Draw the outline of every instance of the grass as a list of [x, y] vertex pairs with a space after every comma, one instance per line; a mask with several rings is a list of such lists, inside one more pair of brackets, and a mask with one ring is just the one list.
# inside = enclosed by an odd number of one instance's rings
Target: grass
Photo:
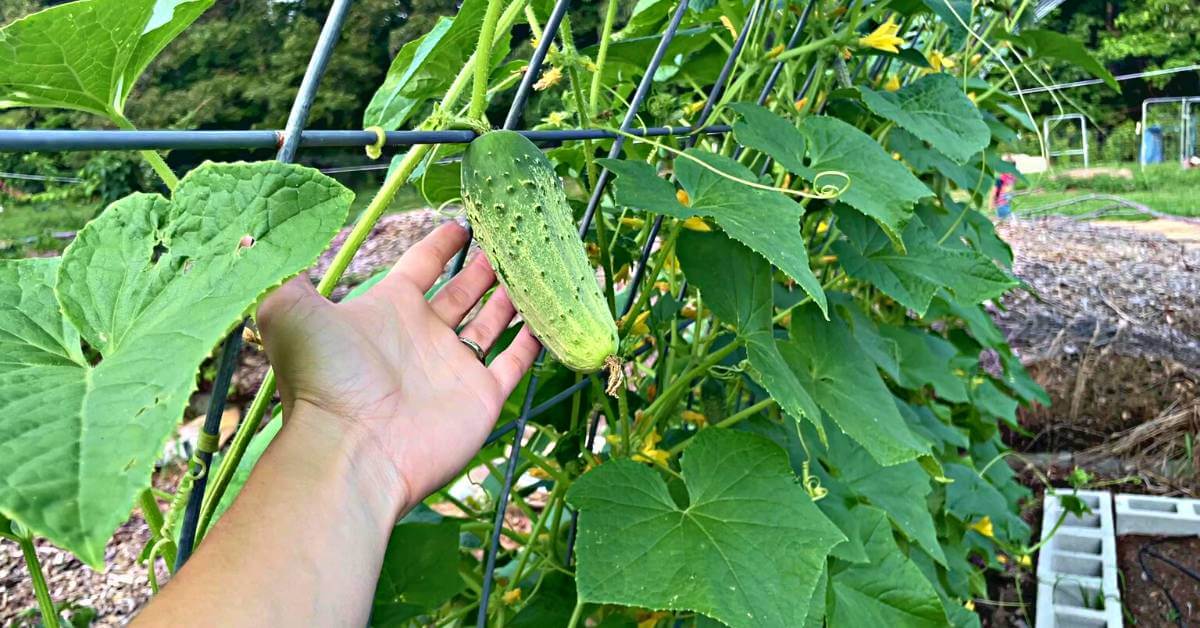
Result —
[[[1147, 206], [1160, 213], [1183, 216], [1200, 216], [1200, 169], [1183, 169], [1176, 165], [1166, 164], [1148, 167], [1144, 171], [1135, 164], [1121, 164], [1108, 167], [1124, 167], [1133, 173], [1132, 178], [1099, 174], [1089, 179], [1075, 179], [1060, 171], [1038, 176], [1031, 176], [1026, 184], [1018, 187], [1018, 192], [1027, 192], [1013, 198], [1013, 209], [1018, 214], [1052, 203], [1094, 193], [1115, 195]], [[1087, 214], [1113, 205], [1108, 201], [1089, 201], [1055, 209], [1055, 213], [1067, 215]]]

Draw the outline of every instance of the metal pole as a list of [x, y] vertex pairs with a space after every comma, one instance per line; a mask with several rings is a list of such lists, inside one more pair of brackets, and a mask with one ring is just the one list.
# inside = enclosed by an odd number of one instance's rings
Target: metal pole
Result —
[[[218, 375], [214, 383], [212, 395], [203, 426], [196, 454], [197, 460], [189, 471], [196, 477], [184, 514], [175, 569], [180, 569], [192, 554], [200, 510], [206, 488], [213, 453], [219, 446], [219, 429], [232, 376], [240, 349], [244, 320], [229, 334], [224, 343]], [[283, 139], [277, 154], [277, 160], [286, 163], [293, 161], [301, 139], [300, 131], [306, 123], [320, 82], [342, 28], [351, 0], [334, 0], [319, 37], [290, 112]]]

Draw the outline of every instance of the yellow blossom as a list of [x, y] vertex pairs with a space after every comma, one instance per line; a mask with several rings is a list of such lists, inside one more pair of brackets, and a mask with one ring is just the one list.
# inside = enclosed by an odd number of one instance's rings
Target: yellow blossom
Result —
[[637, 217], [627, 217], [620, 217], [620, 225], [634, 229], [640, 229], [644, 224], [644, 220]]
[[682, 227], [691, 231], [704, 232], [708, 232], [712, 231], [711, 226], [701, 217], [694, 216], [686, 219], [682, 223]]
[[1019, 556], [1018, 563], [1021, 567], [1028, 568], [1032, 568], [1032, 564], [1031, 557], [1027, 554]]
[[786, 173], [782, 182], [782, 188], [790, 188], [792, 181], [792, 177], [791, 173]]
[[973, 92], [967, 94], [968, 98], [972, 103], [976, 103], [977, 94]]
[[622, 282], [628, 279], [630, 275], [630, 264], [624, 264], [618, 269], [614, 275], [614, 282]]
[[931, 68], [934, 72], [941, 72], [943, 68], [949, 69], [955, 67], [956, 64], [952, 57], [946, 56], [939, 51], [933, 51], [928, 58]]
[[859, 39], [860, 46], [867, 47], [894, 53], [899, 53], [898, 46], [905, 43], [903, 39], [897, 36], [900, 28], [893, 15], [882, 24], [877, 27], [873, 32], [866, 36]]
[[989, 538], [994, 538], [994, 528], [989, 516], [986, 515], [978, 521], [970, 526], [970, 529], [975, 531]]
[[723, 15], [720, 17], [720, 21], [731, 34], [736, 38], [738, 37], [738, 33], [729, 17]]
[[767, 59], [774, 59], [780, 55], [784, 51], [786, 47], [783, 43], [779, 43], [770, 50], [767, 54]]
[[808, 102], [808, 97], [803, 97], [794, 102], [794, 108], [798, 111], [802, 110]]
[[666, 464], [670, 457], [669, 452], [657, 448], [658, 443], [662, 440], [657, 431], [652, 431], [643, 443], [642, 450], [633, 456], [634, 461], [638, 461], [651, 463]]
[[548, 89], [558, 84], [563, 79], [563, 73], [561, 69], [557, 67], [553, 67], [543, 73], [539, 80], [534, 85], [534, 89], [540, 91]]
[[902, 158], [901, 154], [898, 152], [893, 152], [891, 155], [892, 159], [896, 161], [900, 161]]
[[668, 292], [670, 289], [670, 284], [665, 281], [658, 281], [654, 284], [656, 289], [660, 292]]
[[695, 320], [697, 315], [697, 311], [694, 304], [689, 303], [684, 305], [681, 311], [681, 315], [685, 318], [692, 320]]
[[543, 119], [546, 123], [557, 126], [564, 124], [569, 119], [569, 115], [567, 112], [559, 111], [551, 112], [551, 113]]
[[974, 600], [968, 600], [964, 602], [964, 607], [969, 611], [975, 612], [975, 605], [973, 601]]
[[503, 602], [507, 605], [513, 605], [521, 600], [522, 592], [520, 588], [515, 588], [504, 593], [502, 597]]
[[898, 91], [901, 87], [899, 76], [893, 75], [884, 83], [884, 89], [889, 92], [894, 92]]
[[631, 332], [635, 335], [645, 335], [651, 332], [650, 331], [646, 322], [650, 314], [650, 310], [645, 310], [637, 316], [634, 320]]
[[707, 417], [702, 413], [692, 410], [683, 410], [680, 416], [684, 421], [697, 427], [701, 428], [707, 425]]
[[686, 206], [690, 206], [690, 197], [686, 191], [682, 189], [676, 191], [676, 198], [679, 203]]
[[997, 562], [998, 562], [1003, 565], [1008, 563], [1008, 558], [1004, 555], [999, 553], [996, 557]]
[[690, 103], [684, 107], [685, 114], [690, 115], [694, 115], [702, 110], [705, 104], [703, 101], [696, 101], [691, 103]]

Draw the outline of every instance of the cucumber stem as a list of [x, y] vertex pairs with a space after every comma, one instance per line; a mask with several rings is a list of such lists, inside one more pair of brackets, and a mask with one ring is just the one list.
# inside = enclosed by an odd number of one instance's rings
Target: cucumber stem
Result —
[[478, 120], [485, 120], [486, 101], [486, 89], [491, 67], [491, 54], [494, 44], [497, 23], [499, 19], [503, 2], [499, 0], [489, 0], [484, 17], [477, 44], [475, 54], [473, 90], [468, 114], [470, 118]]

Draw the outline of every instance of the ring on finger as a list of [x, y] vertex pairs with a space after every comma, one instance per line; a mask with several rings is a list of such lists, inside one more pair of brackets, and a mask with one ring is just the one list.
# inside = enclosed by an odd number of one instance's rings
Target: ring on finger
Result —
[[481, 364], [485, 363], [486, 353], [480, 345], [471, 339], [461, 336], [458, 337], [459, 341], [471, 350], [472, 350], [478, 360]]

